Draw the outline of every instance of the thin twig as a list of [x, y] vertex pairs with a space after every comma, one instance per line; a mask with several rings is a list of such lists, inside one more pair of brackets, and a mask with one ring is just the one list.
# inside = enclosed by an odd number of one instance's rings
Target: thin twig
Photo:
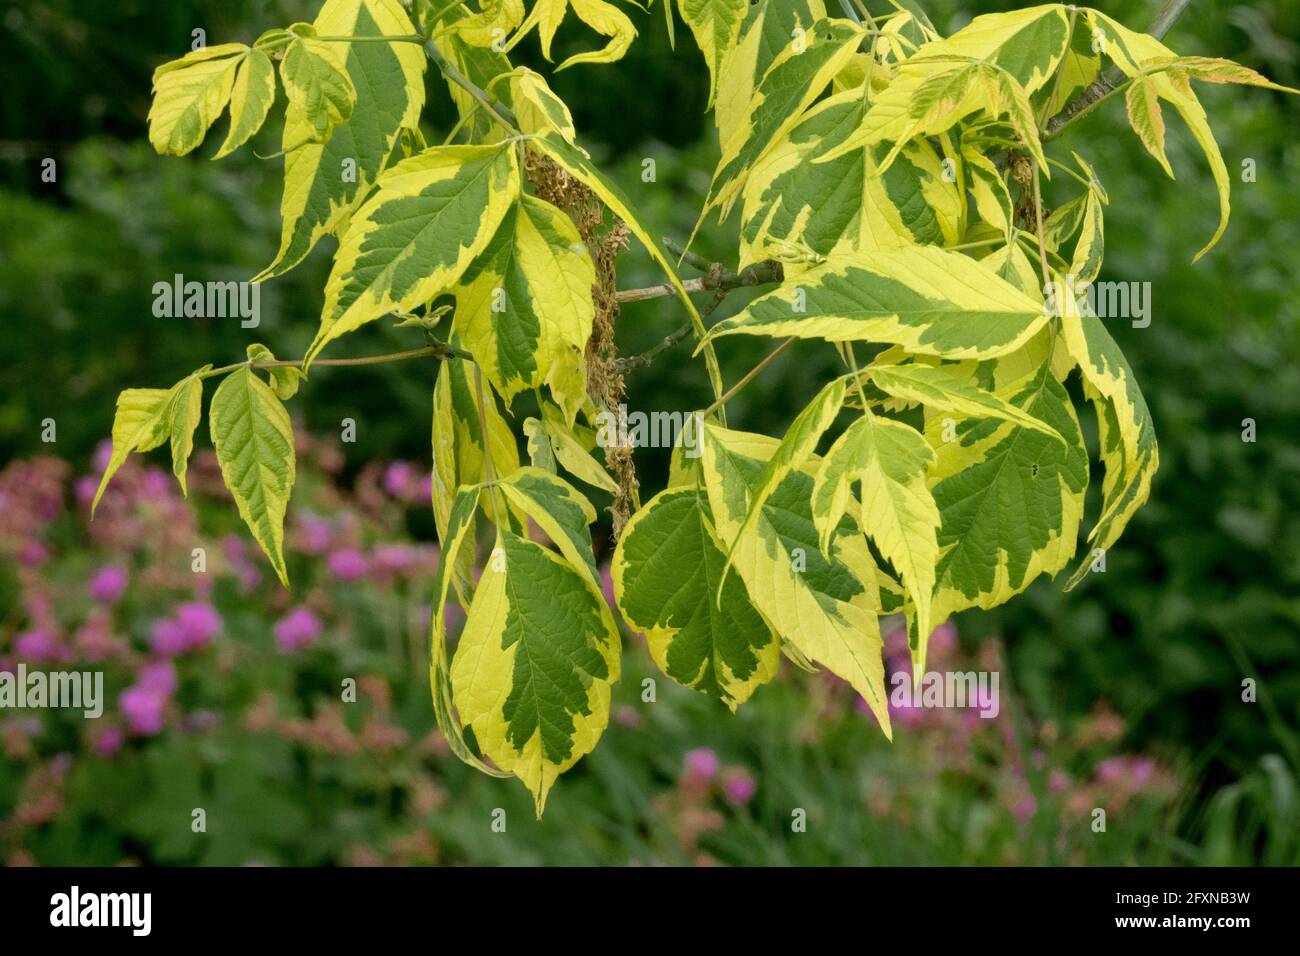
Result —
[[1039, 167], [1036, 160], [1031, 158], [1030, 162], [1033, 180], [1033, 194], [1035, 209], [1035, 221], [1043, 283], [1045, 291], [1050, 280], [1044, 236], [1044, 220], [1041, 196]]
[[[472, 354], [460, 348], [443, 343], [439, 343], [425, 347], [381, 355], [347, 358], [316, 359], [312, 366], [362, 366], [389, 363], [424, 357], [436, 357], [443, 361], [451, 358], [472, 359]], [[198, 377], [205, 379], [235, 371], [245, 367], [255, 368], [300, 367], [304, 364], [303, 358], [282, 360], [263, 360], [236, 363], [208, 370]]]
[[[733, 273], [716, 263], [709, 264], [710, 274], [702, 277], [684, 280], [682, 284], [687, 291], [723, 290], [728, 291], [740, 287], [782, 282], [784, 277], [783, 265], [775, 260], [765, 260], [750, 266], [738, 273]], [[678, 295], [676, 287], [670, 283], [664, 283], [652, 287], [617, 291], [616, 296], [620, 303], [638, 301]]]
[[475, 83], [463, 75], [442, 53], [433, 42], [429, 41], [423, 44], [427, 56], [438, 68], [447, 80], [459, 86], [467, 92], [476, 100], [503, 126], [515, 134], [520, 135], [516, 118], [510, 109], [492, 97]]
[[[1065, 128], [1089, 112], [1121, 87], [1124, 82], [1123, 72], [1112, 64], [1098, 76], [1091, 84], [1047, 122], [1042, 140], [1046, 142], [1061, 134]], [[1156, 39], [1162, 39], [1192, 0], [1167, 0], [1164, 7], [1146, 31]]]
[[784, 351], [796, 341], [797, 337], [792, 336], [784, 341], [759, 362], [744, 376], [711, 405], [700, 414], [706, 416], [725, 404], [759, 374]]

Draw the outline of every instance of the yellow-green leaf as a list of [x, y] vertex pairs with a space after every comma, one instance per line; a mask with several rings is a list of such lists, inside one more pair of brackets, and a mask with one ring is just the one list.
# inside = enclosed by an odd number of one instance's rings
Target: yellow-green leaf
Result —
[[188, 495], [186, 477], [189, 458], [193, 449], [193, 440], [201, 415], [202, 381], [197, 374], [187, 378], [173, 388], [166, 413], [170, 444], [173, 472], [179, 482], [183, 495]]
[[357, 98], [356, 91], [346, 71], [345, 54], [339, 44], [299, 37], [290, 44], [281, 63], [280, 71], [289, 104], [286, 120], [286, 133], [291, 127], [304, 138], [301, 143], [292, 143], [294, 148], [308, 141], [325, 142], [334, 128], [351, 117]]
[[230, 102], [231, 121], [227, 136], [220, 149], [213, 158], [219, 159], [234, 151], [250, 139], [263, 125], [275, 98], [275, 70], [269, 57], [259, 49], [252, 49], [242, 60], [234, 81]]
[[[587, 154], [552, 131], [536, 135], [530, 140], [530, 144], [542, 151], [572, 176], [592, 191], [614, 214], [620, 218], [665, 273], [686, 309], [698, 336], [704, 337], [705, 331], [700, 315], [671, 263], [665, 255], [652, 235], [635, 214], [628, 199], [618, 187], [594, 166]], [[712, 346], [704, 349], [706, 365], [715, 397], [722, 393], [721, 376]]]
[[916, 611], [919, 632], [928, 636], [938, 554], [937, 532], [941, 515], [925, 480], [935, 455], [921, 434], [903, 423], [876, 416], [864, 408], [863, 416], [854, 422], [829, 449], [816, 474], [810, 507], [823, 552], [829, 552], [832, 534], [850, 507], [852, 483], [860, 485], [859, 523], [900, 576]]
[[822, 555], [810, 508], [813, 477], [802, 468], [789, 473], [768, 500], [752, 530], [738, 540], [738, 533], [766, 462], [775, 452], [778, 442], [765, 436], [728, 430], [709, 422], [705, 427], [703, 475], [719, 540], [734, 553], [734, 564], [754, 605], [776, 632], [810, 662], [820, 664], [847, 681], [863, 697], [888, 737], [890, 732], [878, 616], [881, 610], [880, 577], [862, 534], [840, 534], [832, 543], [830, 555]]
[[451, 666], [452, 695], [463, 726], [472, 727], [480, 748], [495, 764], [518, 777], [533, 795], [539, 817], [555, 779], [593, 748], [608, 722], [611, 685], [619, 676], [620, 639], [610, 611], [586, 577], [557, 555], [536, 543], [499, 528], [495, 546], [477, 586]]
[[881, 174], [877, 164], [887, 150], [882, 146], [858, 149], [825, 164], [811, 161], [857, 128], [867, 107], [859, 90], [851, 90], [814, 105], [794, 127], [756, 163], [743, 188], [740, 269], [769, 256], [786, 258], [787, 275], [798, 268], [789, 258], [791, 252], [806, 251], [819, 256], [913, 245], [956, 243], [959, 235], [960, 199], [956, 184], [945, 179], [940, 159], [927, 141], [915, 141], [905, 146], [899, 160]]
[[1157, 160], [1170, 178], [1175, 178], [1165, 150], [1165, 125], [1153, 77], [1139, 76], [1131, 82], [1125, 94], [1127, 111], [1130, 124], [1144, 146]]
[[199, 145], [230, 99], [238, 68], [250, 50], [245, 44], [231, 43], [201, 49], [156, 68], [153, 79], [153, 99], [148, 118], [150, 142], [159, 154], [185, 155]]
[[271, 562], [283, 584], [288, 588], [288, 577], [283, 554], [283, 524], [296, 473], [296, 462], [293, 431], [288, 413], [270, 386], [254, 373], [251, 367], [245, 366], [227, 376], [214, 394], [209, 411], [210, 430], [223, 478], [235, 501], [241, 516]]
[[[1095, 405], [1098, 414], [1100, 454], [1105, 467], [1102, 512], [1088, 539], [1095, 548], [1107, 549], [1117, 541], [1132, 516], [1149, 497], [1151, 481], [1159, 465], [1158, 446], [1150, 413], [1130, 365], [1100, 319], [1089, 311], [1080, 311], [1071, 296], [1065, 296], [1062, 313], [1061, 335], [1070, 357], [1078, 364], [1085, 381], [1085, 392]], [[1065, 586], [1072, 588], [1087, 574], [1092, 564], [1091, 554], [1082, 561]]]
[[554, 93], [541, 75], [525, 67], [518, 67], [510, 72], [496, 77], [489, 86], [494, 93], [504, 86], [520, 132], [531, 134], [553, 130], [571, 143], [575, 142], [576, 132], [571, 114], [567, 105]]
[[[441, 363], [433, 393], [432, 449], [433, 455], [432, 492], [434, 516], [440, 539], [447, 540], [452, 506], [459, 488], [486, 481], [487, 444], [489, 444], [494, 478], [505, 478], [519, 468], [518, 448], [511, 430], [498, 409], [495, 398], [484, 384], [482, 414], [472, 365], [463, 359], [449, 359]], [[459, 588], [469, 577], [457, 577]], [[489, 439], [484, 440], [484, 419]], [[489, 505], [488, 514], [494, 516]]]
[[342, 239], [327, 285], [320, 329], [306, 356], [310, 362], [328, 342], [388, 313], [406, 311], [450, 290], [466, 269], [486, 247], [519, 194], [520, 178], [514, 149], [510, 145], [434, 147], [400, 162], [382, 176], [373, 194], [356, 213]]
[[[355, 210], [391, 157], [402, 129], [417, 126], [424, 102], [426, 55], [417, 44], [365, 41], [340, 45], [347, 75], [356, 91], [356, 104], [350, 121], [334, 129], [326, 143], [312, 141], [298, 123], [286, 123], [283, 139], [285, 184], [280, 208], [283, 222], [280, 246], [274, 261], [255, 278], [260, 280], [284, 273], [299, 263], [323, 236], [338, 229]], [[360, 36], [411, 35], [416, 31], [399, 0], [326, 0], [312, 26], [320, 36]]]
[[[712, 108], [720, 78], [723, 63], [728, 55], [737, 45], [743, 23], [751, 5], [750, 0], [678, 0], [682, 18], [691, 30], [708, 66], [710, 79], [708, 106]], [[672, 0], [664, 0], [666, 6]]]
[[[765, 464], [753, 492], [747, 512], [738, 532], [733, 538], [738, 542], [746, 539], [761, 518], [767, 501], [790, 472], [803, 466], [814, 453], [821, 438], [834, 422], [843, 406], [847, 377], [839, 377], [824, 386], [792, 422], [783, 438]], [[734, 544], [723, 570], [722, 577], [725, 581], [735, 555]], [[721, 600], [720, 589], [717, 597]]]
[[653, 661], [672, 679], [722, 701], [734, 711], [760, 685], [774, 678], [779, 668], [780, 644], [760, 613], [755, 609], [741, 580], [734, 575], [724, 583], [724, 551], [714, 526], [708, 501], [703, 489], [692, 487], [666, 490], [647, 503], [624, 527], [610, 568], [617, 604], [630, 626], [645, 633]]
[[596, 514], [590, 502], [570, 484], [557, 476], [529, 466], [518, 469], [499, 483], [500, 489], [520, 513], [533, 520], [550, 539], [574, 568], [584, 575], [592, 586], [599, 591], [600, 583], [588, 528], [595, 520]]
[[574, 14], [596, 33], [610, 38], [606, 46], [598, 50], [571, 56], [561, 63], [556, 73], [578, 63], [609, 63], [621, 59], [637, 34], [632, 21], [616, 7], [604, 0], [536, 0], [532, 10], [506, 48], [511, 48], [534, 28], [538, 28], [543, 54], [547, 60], [551, 60], [551, 47], [554, 36], [568, 9], [572, 8]]
[[1272, 82], [1256, 71], [1228, 59], [1196, 56], [1181, 56], [1167, 62], [1167, 68], [1200, 81], [1218, 84], [1238, 84], [1254, 86], [1296, 94], [1299, 90]]
[[742, 24], [740, 37], [734, 48], [723, 58], [715, 98], [715, 119], [721, 144], [727, 144], [736, 133], [750, 122], [750, 107], [757, 89], [778, 56], [787, 48], [799, 31], [806, 33], [813, 23], [828, 16], [823, 0], [758, 0], [750, 3], [749, 10]]
[[585, 387], [573, 387], [574, 380], [586, 386], [585, 350], [594, 318], [592, 290], [596, 280], [594, 264], [572, 220], [557, 208], [534, 196], [522, 195], [509, 211], [491, 242], [466, 270], [456, 290], [455, 326], [463, 343], [507, 402], [517, 393], [546, 383], [572, 423], [585, 398]]
[[578, 424], [570, 424], [548, 406], [544, 406], [541, 427], [549, 440], [555, 457], [568, 472], [588, 484], [613, 494], [617, 492], [618, 486], [603, 467], [591, 456], [590, 451], [597, 443], [597, 433]]
[[1041, 304], [1000, 278], [983, 265], [963, 255], [932, 247], [912, 247], [828, 258], [825, 263], [784, 282], [780, 288], [757, 299], [744, 311], [713, 326], [709, 338], [738, 334], [819, 338], [834, 342], [860, 340], [901, 345], [910, 352], [952, 358], [989, 358], [1015, 350], [1035, 335], [1048, 319]]
[[435, 588], [436, 595], [431, 623], [430, 684], [435, 718], [452, 752], [467, 764], [489, 775], [504, 778], [510, 775], [486, 763], [475, 754], [465, 738], [455, 712], [446, 644], [447, 640], [446, 613], [452, 582], [459, 576], [462, 565], [467, 564], [472, 568], [473, 534], [477, 509], [482, 492], [480, 485], [470, 485], [460, 490], [449, 507], [446, 525], [440, 527], [440, 562]]
[[765, 152], [796, 124], [804, 110], [818, 97], [848, 60], [862, 40], [862, 30], [849, 20], [825, 19], [813, 24], [804, 36], [792, 38], [776, 58], [754, 93], [747, 122], [735, 131], [729, 141], [723, 143], [721, 156], [700, 216], [701, 220], [711, 209], [719, 208], [721, 218], [725, 218], [744, 186], [746, 177]]
[[[1128, 78], [1141, 76], [1148, 87], [1143, 96], [1153, 95], [1172, 104], [1182, 117], [1207, 159], [1217, 188], [1220, 210], [1219, 225], [1210, 240], [1194, 257], [1194, 262], [1216, 245], [1226, 227], [1230, 213], [1230, 179], [1227, 169], [1203, 108], [1186, 80], [1179, 81], [1171, 72], [1145, 72], [1148, 67], [1167, 63], [1177, 58], [1164, 44], [1150, 35], [1129, 30], [1100, 12], [1090, 9], [1087, 14], [1094, 33], [1104, 41], [1103, 52]], [[1145, 145], [1153, 129], [1137, 130]], [[1169, 173], [1168, 162], [1161, 163]], [[1140, 110], [1139, 120], [1145, 122]], [[1163, 155], [1152, 152], [1159, 159]]]
[[[969, 607], [994, 608], [1025, 588], [1041, 573], [1056, 574], [1075, 553], [1089, 466], [1083, 439], [1069, 396], [1053, 373], [1053, 364], [1045, 348], [1046, 333], [1024, 350], [991, 363], [969, 363], [967, 371], [977, 384], [1047, 425], [1067, 441], [1053, 440], [1040, 430], [992, 418], [967, 418], [946, 410], [926, 411], [926, 435], [937, 456], [930, 474], [931, 490], [941, 515], [933, 622], [943, 622], [951, 613]], [[912, 650], [923, 661], [924, 643]]]
[[144, 453], [158, 447], [170, 439], [173, 470], [185, 494], [187, 464], [193, 445], [193, 435], [201, 414], [202, 383], [198, 372], [168, 389], [128, 389], [119, 394], [111, 436], [112, 448], [111, 455], [92, 502], [92, 516], [110, 480], [132, 452]]
[[977, 418], [989, 418], [1012, 422], [1022, 427], [1038, 431], [1063, 444], [1065, 439], [1049, 425], [992, 392], [979, 387], [967, 376], [955, 371], [920, 363], [900, 365], [870, 366], [865, 373], [872, 383], [889, 395], [936, 410], [941, 410]]

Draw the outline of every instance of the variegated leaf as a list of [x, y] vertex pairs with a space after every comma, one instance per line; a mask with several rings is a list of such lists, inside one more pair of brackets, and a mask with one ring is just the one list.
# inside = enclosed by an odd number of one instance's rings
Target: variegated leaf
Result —
[[724, 219], [743, 188], [749, 172], [767, 150], [797, 123], [801, 114], [825, 89], [862, 41], [862, 30], [850, 21], [826, 19], [812, 24], [805, 36], [793, 38], [776, 58], [753, 94], [746, 123], [734, 132], [731, 139], [723, 143], [721, 155], [700, 218], [716, 207]]
[[621, 644], [610, 610], [586, 577], [554, 552], [504, 529], [498, 529], [495, 546], [476, 588], [451, 665], [450, 677], [453, 697], [462, 726], [472, 727], [481, 751], [499, 767], [516, 775], [532, 793], [539, 817], [556, 778], [594, 748], [608, 721], [611, 685], [619, 676]]
[[340, 244], [326, 288], [320, 329], [306, 355], [309, 362], [332, 340], [390, 312], [408, 310], [450, 290], [489, 243], [520, 193], [520, 175], [514, 149], [508, 145], [432, 147], [399, 163], [382, 176], [373, 194], [355, 214]]
[[755, 607], [778, 634], [809, 661], [823, 666], [847, 681], [863, 697], [888, 737], [890, 733], [878, 615], [881, 610], [880, 573], [861, 534], [844, 533], [833, 541], [830, 555], [822, 555], [810, 507], [813, 479], [806, 470], [791, 471], [768, 500], [751, 531], [737, 538], [767, 460], [775, 453], [778, 442], [765, 436], [728, 430], [709, 422], [705, 427], [703, 475], [719, 540], [733, 552], [735, 566]]
[[938, 554], [936, 532], [940, 522], [939, 510], [925, 481], [935, 455], [920, 433], [903, 423], [874, 415], [868, 408], [863, 413], [831, 446], [817, 471], [812, 493], [811, 509], [823, 552], [829, 552], [832, 535], [854, 503], [850, 486], [858, 483], [860, 490], [858, 522], [899, 575], [916, 610], [919, 632], [928, 636]]
[[456, 290], [455, 326], [464, 344], [507, 402], [517, 393], [547, 384], [571, 423], [585, 399], [585, 349], [594, 317], [592, 290], [596, 280], [594, 265], [572, 221], [563, 212], [537, 197], [522, 195], [507, 213], [495, 236], [464, 273]]
[[210, 432], [223, 478], [235, 501], [241, 516], [267, 556], [284, 586], [289, 587], [283, 552], [283, 523], [297, 472], [293, 431], [287, 411], [270, 386], [254, 373], [251, 367], [245, 366], [225, 377], [214, 394], [209, 411]]
[[989, 358], [1015, 350], [1035, 335], [1048, 319], [1041, 304], [1006, 282], [981, 264], [961, 254], [932, 247], [912, 247], [828, 258], [825, 263], [786, 281], [780, 288], [755, 300], [746, 310], [713, 326], [709, 338], [738, 334], [820, 338], [829, 341], [866, 341], [897, 344], [914, 353], [953, 358]]
[[823, 153], [857, 128], [867, 107], [859, 91], [848, 91], [816, 104], [792, 130], [756, 164], [744, 187], [741, 223], [741, 267], [787, 250], [806, 250], [819, 256], [913, 245], [957, 243], [960, 224], [960, 198], [955, 184], [945, 179], [939, 157], [927, 141], [917, 141], [907, 144], [899, 160], [881, 175], [877, 166], [885, 147], [862, 148], [825, 163], [812, 163], [812, 158]]
[[[1152, 479], [1159, 466], [1158, 446], [1150, 413], [1126, 358], [1095, 313], [1077, 308], [1079, 303], [1067, 296], [1062, 303], [1062, 338], [1070, 357], [1078, 364], [1084, 378], [1085, 391], [1098, 411], [1100, 456], [1105, 467], [1102, 512], [1088, 539], [1094, 548], [1108, 549], [1117, 541], [1133, 514], [1148, 498]], [[1066, 589], [1074, 587], [1088, 572], [1093, 561], [1090, 554], [1069, 578]]]
[[[273, 262], [258, 275], [255, 281], [282, 274], [297, 265], [324, 235], [335, 231], [348, 219], [390, 159], [402, 129], [416, 126], [424, 103], [425, 54], [416, 44], [373, 42], [343, 43], [345, 72], [357, 92], [353, 118], [333, 131], [327, 142], [313, 142], [299, 123], [286, 123], [283, 140], [285, 184], [280, 208], [283, 222], [280, 247]], [[320, 36], [359, 36], [412, 35], [415, 31], [399, 0], [326, 0], [312, 26]]]
[[687, 487], [665, 490], [645, 505], [626, 525], [619, 540], [612, 563], [612, 579], [619, 608], [630, 625], [646, 634], [650, 652], [657, 665], [672, 679], [722, 701], [734, 711], [760, 685], [772, 679], [779, 669], [780, 643], [750, 600], [744, 584], [734, 575], [723, 584], [724, 550], [713, 524], [709, 503], [702, 488]]
[[[943, 410], [926, 413], [927, 436], [937, 455], [931, 474], [931, 489], [941, 517], [933, 622], [941, 622], [954, 612], [969, 607], [993, 608], [1023, 590], [1040, 574], [1056, 575], [1074, 555], [1088, 476], [1088, 462], [1079, 425], [1067, 392], [1053, 373], [1053, 363], [1043, 345], [1046, 334], [1021, 353], [970, 367], [971, 379], [1066, 438], [1065, 445], [1036, 429], [994, 419], [968, 419]], [[923, 666], [924, 643], [913, 650]]]
[[230, 43], [195, 50], [179, 60], [166, 63], [156, 69], [153, 78], [153, 99], [148, 118], [150, 142], [159, 154], [185, 155], [198, 146], [230, 100], [238, 69], [251, 49], [244, 44]]

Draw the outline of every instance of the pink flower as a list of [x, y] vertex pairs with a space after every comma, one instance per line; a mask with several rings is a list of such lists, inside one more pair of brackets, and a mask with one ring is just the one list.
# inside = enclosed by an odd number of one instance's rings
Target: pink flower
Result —
[[[922, 690], [909, 687], [910, 695], [904, 703], [896, 704], [891, 693], [887, 706], [890, 719], [903, 726], [914, 726], [925, 722], [927, 718], [927, 712], [922, 703]], [[855, 708], [860, 712], [868, 715], [872, 713], [865, 699], [858, 695], [855, 701]], [[911, 682], [910, 669], [899, 669], [907, 675], [907, 681]]]
[[173, 657], [183, 653], [187, 648], [185, 632], [177, 621], [171, 618], [164, 618], [155, 622], [151, 635], [150, 645], [154, 654], [164, 657]]
[[112, 441], [109, 439], [103, 439], [96, 447], [92, 460], [92, 468], [97, 472], [101, 473], [105, 471], [112, 457]]
[[296, 607], [274, 624], [274, 631], [278, 647], [282, 653], [293, 653], [314, 642], [321, 632], [322, 626], [318, 617], [306, 607]]
[[1023, 821], [1027, 820], [1033, 816], [1036, 810], [1036, 799], [1031, 795], [1027, 795], [1015, 801], [1012, 806], [1012, 812], [1016, 819]]
[[74, 490], [76, 499], [81, 506], [88, 509], [93, 501], [98, 489], [99, 479], [90, 475], [77, 477], [74, 482]]
[[193, 650], [205, 647], [222, 628], [222, 620], [219, 614], [211, 604], [206, 602], [188, 602], [179, 606], [176, 613], [176, 620], [183, 636], [185, 650]]
[[144, 472], [141, 483], [141, 488], [144, 499], [152, 501], [162, 501], [170, 499], [172, 490], [171, 480], [165, 472], [157, 468], [149, 468]]
[[377, 571], [398, 573], [406, 571], [413, 567], [418, 561], [418, 552], [414, 549], [404, 545], [381, 544], [376, 546], [373, 551], [373, 569]]
[[351, 548], [342, 548], [332, 552], [327, 559], [327, 565], [330, 572], [340, 581], [354, 581], [364, 577], [368, 569], [368, 564], [364, 555], [358, 550]]
[[130, 730], [138, 735], [149, 736], [158, 734], [163, 727], [166, 696], [154, 690], [139, 685], [135, 685], [125, 690], [119, 698], [119, 706]]
[[110, 726], [104, 728], [95, 734], [93, 745], [95, 752], [101, 757], [107, 758], [113, 756], [121, 747], [125, 740], [125, 735], [121, 728], [116, 726]]
[[722, 776], [722, 785], [723, 793], [727, 801], [736, 806], [747, 804], [755, 795], [757, 787], [753, 778], [744, 768], [734, 767], [725, 771]]
[[14, 642], [14, 649], [19, 657], [33, 663], [57, 662], [61, 655], [61, 645], [56, 635], [50, 629], [38, 628], [17, 635]]
[[118, 567], [106, 566], [97, 570], [90, 580], [88, 587], [90, 595], [97, 601], [108, 604], [116, 603], [124, 592], [128, 582], [128, 576], [126, 570]]
[[49, 552], [42, 542], [35, 539], [30, 539], [23, 544], [18, 553], [18, 562], [27, 567], [38, 567], [46, 562], [49, 557]]
[[1131, 776], [1133, 783], [1139, 787], [1143, 786], [1150, 782], [1155, 772], [1155, 763], [1152, 758], [1143, 756], [1135, 759], [1131, 767]]
[[332, 536], [332, 525], [328, 520], [311, 515], [304, 515], [299, 520], [299, 525], [302, 531], [302, 550], [309, 555], [318, 555], [324, 553], [329, 548]]
[[100, 661], [116, 655], [125, 650], [125, 642], [113, 634], [109, 612], [102, 608], [94, 609], [77, 631], [74, 641], [78, 653], [83, 660]]
[[686, 753], [684, 759], [684, 776], [694, 781], [705, 782], [713, 780], [718, 773], [720, 764], [717, 754], [711, 748], [695, 748]]
[[444, 626], [448, 635], [456, 634], [463, 625], [466, 619], [466, 615], [464, 610], [459, 604], [452, 601], [448, 601], [444, 608]]
[[417, 471], [411, 463], [403, 461], [395, 461], [388, 465], [383, 475], [383, 486], [386, 492], [394, 498], [403, 499], [408, 497], [412, 488], [418, 480]]
[[167, 697], [175, 692], [178, 682], [177, 674], [174, 665], [167, 660], [148, 663], [138, 671], [136, 685]]
[[1116, 756], [1105, 759], [1095, 768], [1095, 776], [1098, 781], [1105, 783], [1116, 783], [1126, 775], [1127, 767], [1127, 762], [1124, 757]]
[[935, 661], [943, 661], [957, 646], [957, 629], [950, 619], [934, 629], [927, 644], [927, 657]]

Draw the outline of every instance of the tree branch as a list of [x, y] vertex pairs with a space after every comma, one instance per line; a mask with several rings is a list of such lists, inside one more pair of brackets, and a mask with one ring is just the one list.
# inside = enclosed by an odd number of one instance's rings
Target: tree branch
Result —
[[[348, 358], [316, 359], [312, 366], [360, 366], [389, 363], [424, 357], [436, 357], [441, 360], [456, 358], [472, 360], [472, 354], [461, 348], [440, 342], [425, 347], [380, 355]], [[260, 368], [301, 367], [304, 363], [303, 358], [282, 360], [264, 360], [235, 363], [209, 370], [198, 377], [204, 379], [232, 372], [244, 367]]]
[[[706, 263], [704, 267], [709, 273], [703, 277], [684, 280], [682, 284], [688, 292], [709, 290], [730, 291], [736, 288], [783, 281], [784, 271], [782, 264], [775, 260], [765, 260], [750, 266], [736, 274], [717, 263]], [[646, 300], [661, 297], [675, 296], [678, 290], [670, 283], [663, 283], [652, 287], [617, 291], [616, 297], [620, 303]], [[686, 258], [693, 265], [692, 258], [704, 262], [696, 256]]]
[[[712, 314], [732, 289], [784, 281], [784, 267], [779, 261], [767, 260], [751, 265], [739, 273], [732, 273], [721, 264], [684, 250], [679, 244], [667, 237], [662, 241], [668, 249], [694, 268], [706, 273], [704, 277], [687, 280], [682, 284], [689, 291], [713, 290], [716, 295], [701, 315], [702, 319]], [[653, 347], [640, 354], [616, 359], [617, 371], [624, 372], [650, 365], [658, 355], [687, 338], [695, 330], [692, 322], [686, 322]], [[616, 294], [619, 302], [636, 301], [675, 295], [676, 291], [669, 283], [644, 289], [624, 290]]]
[[496, 100], [471, 80], [463, 75], [437, 48], [431, 39], [423, 45], [427, 55], [448, 81], [464, 89], [503, 126], [520, 136], [516, 118], [510, 109]]
[[[1124, 80], [1123, 72], [1111, 64], [1091, 84], [1047, 122], [1043, 141], [1051, 140], [1062, 133], [1068, 126], [1087, 113], [1120, 88]], [[1146, 32], [1157, 39], [1162, 39], [1192, 0], [1167, 0], [1164, 6]]]

